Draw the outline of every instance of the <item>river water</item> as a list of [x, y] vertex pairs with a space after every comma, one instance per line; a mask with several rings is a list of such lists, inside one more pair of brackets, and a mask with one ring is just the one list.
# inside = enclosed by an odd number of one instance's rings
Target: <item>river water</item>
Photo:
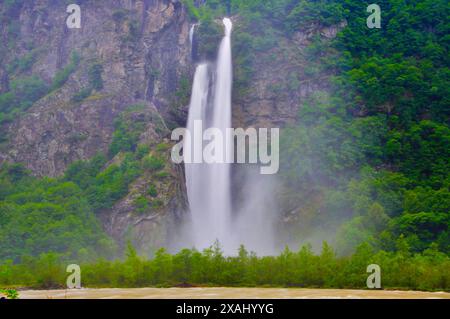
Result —
[[450, 293], [440, 292], [423, 292], [417, 291], [363, 290], [329, 289], [294, 289], [272, 288], [144, 288], [140, 289], [90, 289], [68, 290], [43, 290], [39, 291], [33, 290], [19, 291], [20, 299], [369, 299], [450, 299]]

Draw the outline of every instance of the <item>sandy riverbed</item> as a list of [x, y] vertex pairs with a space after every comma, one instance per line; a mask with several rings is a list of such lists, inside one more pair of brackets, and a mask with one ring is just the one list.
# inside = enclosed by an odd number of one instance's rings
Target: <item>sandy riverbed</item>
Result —
[[363, 299], [367, 298], [384, 299], [450, 299], [450, 293], [439, 292], [393, 291], [348, 290], [342, 289], [288, 289], [266, 288], [143, 288], [141, 289], [91, 289], [69, 290], [28, 290], [19, 292], [21, 299], [242, 299], [314, 299], [318, 298], [345, 299]]

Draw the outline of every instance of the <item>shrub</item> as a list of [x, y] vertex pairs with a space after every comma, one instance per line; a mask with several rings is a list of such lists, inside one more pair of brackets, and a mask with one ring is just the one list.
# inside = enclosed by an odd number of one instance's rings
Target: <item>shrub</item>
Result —
[[7, 298], [8, 299], [19, 299], [19, 295], [17, 291], [18, 290], [12, 289], [0, 289], [0, 294], [4, 294]]
[[69, 64], [62, 69], [63, 70], [58, 71], [53, 79], [51, 87], [52, 90], [58, 89], [64, 85], [70, 76], [76, 69], [78, 66], [80, 61], [80, 57], [78, 53], [74, 51], [71, 56], [71, 58]]
[[146, 212], [149, 208], [149, 200], [144, 196], [138, 196], [134, 201], [134, 205], [138, 213], [142, 213]]
[[[138, 147], [139, 140], [141, 135], [145, 130], [148, 118], [140, 112], [142, 105], [131, 105], [126, 111], [121, 114], [115, 122], [115, 130], [109, 152], [110, 156], [114, 156], [120, 152], [135, 152]], [[145, 155], [146, 146], [141, 146], [136, 157], [140, 158]]]
[[102, 80], [103, 66], [97, 62], [90, 67], [88, 71], [90, 87], [96, 91], [100, 91], [103, 87], [103, 78]]
[[72, 97], [72, 101], [77, 103], [81, 102], [91, 95], [92, 91], [92, 89], [90, 88], [86, 88], [82, 89]]
[[151, 155], [144, 158], [143, 164], [144, 168], [144, 169], [152, 171], [158, 171], [165, 167], [165, 162], [163, 158], [158, 157], [158, 156]]
[[158, 193], [155, 184], [154, 186], [153, 184], [149, 186], [148, 190], [148, 194], [152, 197], [157, 197], [158, 195]]
[[164, 204], [164, 202], [163, 201], [159, 199], [156, 199], [152, 201], [152, 207], [156, 209], [161, 208]]
[[168, 172], [162, 171], [157, 173], [156, 172], [155, 177], [158, 179], [162, 179], [167, 178], [170, 174]]

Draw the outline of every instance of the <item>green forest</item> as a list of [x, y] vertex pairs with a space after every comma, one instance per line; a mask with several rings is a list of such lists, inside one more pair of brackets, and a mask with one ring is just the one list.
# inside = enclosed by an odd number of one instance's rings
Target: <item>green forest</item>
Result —
[[[367, 244], [362, 244], [353, 255], [348, 257], [337, 257], [332, 247], [325, 243], [320, 254], [314, 254], [308, 245], [302, 247], [297, 251], [292, 251], [287, 248], [278, 256], [259, 257], [241, 247], [236, 256], [224, 256], [218, 243], [203, 251], [185, 249], [173, 255], [162, 249], [158, 250], [151, 260], [140, 257], [130, 245], [127, 249], [123, 260], [114, 260], [100, 259], [95, 262], [80, 263], [83, 287], [99, 288], [112, 287], [120, 288], [213, 286], [232, 287], [266, 287], [343, 288], [362, 289], [366, 288], [367, 266], [371, 264], [382, 264], [382, 288], [394, 289], [441, 290], [448, 291], [450, 279], [450, 258], [433, 247], [420, 254], [411, 254], [405, 245], [400, 245], [397, 252], [376, 251]], [[58, 255], [53, 253], [48, 253], [36, 258], [25, 258], [21, 264], [4, 263], [0, 268], [0, 284], [13, 287], [22, 286], [43, 289], [64, 288], [68, 274]]]
[[[287, 231], [295, 236], [307, 228], [337, 229], [334, 243], [324, 243], [321, 252], [314, 253], [308, 244], [296, 251], [286, 250], [278, 256], [260, 257], [242, 248], [231, 258], [223, 255], [218, 244], [202, 252], [187, 249], [173, 255], [162, 249], [144, 258], [139, 256], [131, 245], [123, 250], [104, 232], [97, 217], [102, 209], [111, 207], [127, 193], [129, 185], [145, 171], [157, 172], [163, 179], [167, 146], [138, 145], [139, 135], [143, 129], [142, 123], [128, 121], [126, 112], [117, 119], [112, 142], [108, 154], [100, 154], [88, 161], [74, 162], [60, 178], [37, 178], [20, 163], [2, 165], [0, 169], [0, 286], [63, 287], [66, 278], [65, 265], [74, 262], [80, 264], [83, 271], [83, 285], [91, 287], [128, 287], [194, 285], [365, 288], [366, 266], [372, 263], [383, 265], [383, 288], [434, 290], [450, 290], [450, 53], [450, 6], [447, 0], [377, 0], [382, 10], [382, 29], [368, 29], [366, 8], [372, 1], [348, 0], [207, 0], [199, 7], [194, 0], [184, 0], [192, 22], [200, 22], [200, 55], [213, 55], [223, 31], [214, 20], [229, 14], [240, 22], [233, 36], [235, 71], [234, 93], [236, 98], [245, 93], [252, 78], [255, 55], [280, 45], [280, 38], [290, 38], [295, 31], [314, 25], [331, 26], [347, 21], [330, 46], [318, 38], [310, 46], [312, 73], [323, 72], [330, 74], [331, 92], [317, 92], [299, 107], [298, 121], [281, 130], [280, 174], [286, 189], [286, 198], [320, 198], [318, 206], [307, 213], [313, 216], [309, 225], [292, 224]], [[2, 126], [28, 110], [39, 99], [64, 84], [77, 65], [84, 63], [74, 51], [69, 64], [59, 71], [51, 84], [35, 76], [18, 76], [12, 81], [10, 91], [0, 95], [0, 122]], [[72, 98], [76, 102], [82, 100], [94, 90], [101, 90], [101, 66], [93, 64], [90, 68], [90, 86]], [[7, 66], [8, 72], [18, 74], [34, 62], [31, 54]], [[151, 186], [148, 198], [140, 198], [136, 203], [137, 209], [161, 204], [154, 200], [157, 190]], [[123, 154], [123, 163], [106, 166], [119, 152]], [[10, 0], [7, 9], [14, 10], [15, 1]]]

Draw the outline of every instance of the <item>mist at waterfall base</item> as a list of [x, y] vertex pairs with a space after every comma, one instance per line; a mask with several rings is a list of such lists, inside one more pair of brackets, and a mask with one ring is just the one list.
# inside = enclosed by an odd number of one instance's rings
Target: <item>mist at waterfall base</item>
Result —
[[[237, 253], [240, 245], [244, 245], [246, 249], [261, 255], [275, 254], [274, 228], [272, 215], [277, 210], [271, 197], [272, 190], [272, 178], [260, 175], [259, 170], [251, 165], [239, 165], [224, 163], [219, 164], [195, 163], [191, 164], [185, 163], [186, 184], [190, 214], [180, 231], [175, 244], [178, 248], [194, 247], [199, 250], [211, 247], [217, 241], [225, 254], [232, 255]], [[226, 128], [232, 128], [232, 106], [231, 102], [233, 74], [231, 41], [232, 21], [226, 17], [223, 21], [225, 34], [220, 45], [216, 63], [205, 62], [197, 65], [192, 86], [192, 92], [187, 125], [189, 131], [194, 132], [194, 121], [202, 120], [204, 125], [203, 129], [216, 128], [225, 133]], [[190, 148], [194, 157], [203, 155], [193, 153], [204, 151], [194, 148], [191, 141], [184, 141], [184, 148]], [[233, 144], [229, 141], [224, 144], [224, 155], [231, 150]], [[239, 194], [234, 194], [237, 188], [232, 182], [239, 181]], [[192, 27], [190, 36], [191, 44], [195, 27]]]

